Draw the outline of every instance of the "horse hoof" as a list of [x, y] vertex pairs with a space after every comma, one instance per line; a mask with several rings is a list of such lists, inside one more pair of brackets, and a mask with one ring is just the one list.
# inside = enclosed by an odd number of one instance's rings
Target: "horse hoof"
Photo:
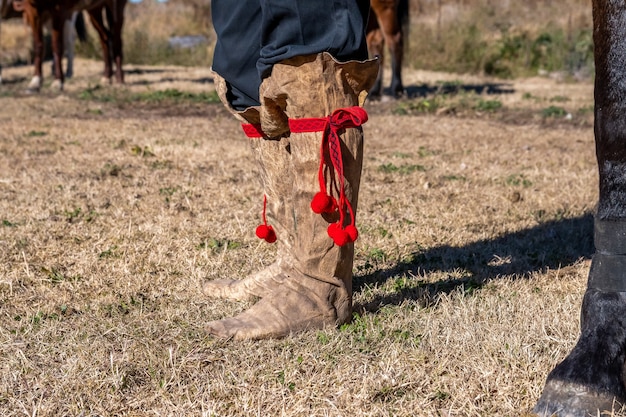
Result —
[[620, 409], [621, 404], [615, 396], [610, 394], [590, 391], [587, 387], [561, 381], [549, 381], [544, 390], [533, 411], [540, 417], [550, 417], [554, 416], [563, 417], [586, 417], [592, 415], [604, 415]]
[[55, 90], [60, 92], [63, 91], [63, 82], [59, 80], [54, 80], [51, 85], [51, 89]]
[[29, 93], [38, 93], [40, 90], [42, 82], [42, 80], [40, 76], [34, 76], [27, 87], [26, 92]]

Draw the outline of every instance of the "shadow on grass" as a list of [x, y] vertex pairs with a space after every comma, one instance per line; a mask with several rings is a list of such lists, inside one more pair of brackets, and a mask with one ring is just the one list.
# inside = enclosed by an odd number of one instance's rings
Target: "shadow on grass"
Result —
[[[515, 90], [510, 83], [493, 83], [471, 84], [465, 84], [453, 82], [443, 82], [435, 84], [426, 84], [405, 86], [405, 91], [404, 98], [410, 99], [419, 98], [424, 98], [428, 96], [437, 95], [465, 93], [474, 92], [472, 93], [490, 95], [513, 94]], [[387, 98], [393, 98], [390, 87], [385, 87], [382, 94]]]
[[171, 70], [160, 68], [132, 68], [128, 69], [124, 68], [124, 70], [125, 74], [134, 75], [156, 74], [163, 73], [170, 71]]
[[12, 77], [8, 78], [5, 76], [2, 80], [2, 85], [6, 86], [13, 85], [24, 84], [25, 86], [26, 89], [26, 83], [31, 80], [30, 79], [26, 77]]
[[[391, 281], [397, 282], [396, 291], [379, 297], [360, 307], [367, 311], [376, 311], [384, 305], [397, 305], [406, 300], [416, 300], [428, 305], [435, 299], [437, 294], [450, 293], [459, 288], [469, 291], [480, 288], [488, 281], [504, 276], [519, 278], [528, 278], [531, 273], [560, 268], [574, 263], [583, 258], [590, 258], [594, 252], [593, 241], [593, 214], [588, 214], [578, 217], [546, 222], [532, 228], [504, 235], [495, 239], [477, 241], [461, 247], [440, 246], [417, 251], [411, 254], [409, 261], [401, 262], [389, 269], [380, 269], [364, 275], [355, 274], [353, 291], [358, 292], [370, 287], [381, 286]], [[455, 273], [462, 270], [464, 278], [451, 278], [436, 282], [419, 282], [411, 278], [409, 283], [403, 278], [438, 272]]]
[[430, 85], [426, 84], [409, 86], [405, 88], [406, 94], [408, 98], [424, 97], [435, 94], [455, 94], [463, 92], [467, 93], [472, 92], [478, 94], [485, 94], [489, 95], [496, 94], [511, 94], [515, 92], [511, 85], [506, 83], [494, 83], [472, 84], [448, 83], [440, 83], [442, 84]]

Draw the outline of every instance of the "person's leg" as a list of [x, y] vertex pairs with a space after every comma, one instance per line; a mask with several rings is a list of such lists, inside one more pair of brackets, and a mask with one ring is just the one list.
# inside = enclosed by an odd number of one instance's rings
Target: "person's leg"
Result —
[[227, 81], [229, 86], [228, 97], [230, 106], [236, 110], [242, 110], [259, 105], [258, 91], [262, 79], [269, 75], [274, 64], [293, 57], [327, 52], [340, 61], [367, 59], [367, 49], [365, 37], [365, 27], [369, 12], [369, 1], [359, 0], [348, 0], [336, 1], [322, 0], [313, 2], [309, 0], [243, 0], [236, 2], [217, 0], [211, 3], [213, 25], [217, 36], [212, 69]]
[[260, 57], [257, 66], [262, 79], [269, 76], [273, 65], [292, 58], [327, 52], [338, 61], [366, 60], [368, 56], [365, 31], [369, 12], [369, 0], [260, 0], [262, 11], [262, 24]]
[[[377, 72], [378, 64], [374, 61], [338, 63], [327, 53], [294, 58], [274, 65], [271, 76], [265, 79], [261, 87], [262, 106], [284, 111], [291, 129], [290, 134], [278, 142], [255, 138], [258, 147], [267, 149], [274, 142], [277, 150], [265, 154], [264, 177], [289, 176], [288, 185], [279, 196], [282, 200], [275, 202], [269, 197], [268, 219], [283, 250], [278, 272], [267, 294], [250, 309], [235, 317], [208, 323], [207, 328], [210, 333], [222, 338], [251, 339], [285, 336], [294, 332], [345, 323], [352, 318], [352, 288], [353, 236], [343, 242], [330, 232], [333, 227], [347, 232], [354, 223], [356, 212], [362, 160], [363, 138], [360, 122], [366, 120], [362, 113], [353, 108], [363, 104], [363, 100]], [[303, 128], [300, 124], [308, 118], [322, 118], [332, 114], [332, 123], [340, 123], [342, 116], [359, 120], [340, 129], [338, 140], [333, 143], [323, 141], [327, 139], [323, 130]], [[336, 199], [337, 205], [322, 213], [314, 212], [310, 203], [320, 190], [326, 191]], [[320, 147], [324, 152], [324, 165], [320, 168]], [[330, 154], [336, 152], [339, 147], [341, 155], [333, 160]]]
[[[229, 111], [243, 124], [259, 125], [260, 121], [259, 89], [261, 80], [256, 66], [260, 55], [261, 12], [259, 0], [244, 0], [240, 2], [234, 2], [227, 0], [212, 0], [212, 20], [218, 37], [212, 67], [216, 89], [221, 100]], [[254, 157], [259, 167], [263, 193], [258, 194], [268, 196], [270, 201], [270, 212], [274, 212], [274, 206], [286, 207], [287, 203], [286, 198], [291, 181], [287, 172], [288, 166], [288, 155], [278, 137], [274, 140], [262, 140], [257, 138], [250, 141]], [[280, 277], [280, 264], [283, 260], [282, 245], [279, 244], [276, 262], [265, 268], [241, 279], [228, 278], [205, 281], [202, 286], [203, 293], [209, 297], [243, 301], [267, 295], [277, 284]], [[283, 169], [272, 170], [264, 167], [278, 166]]]
[[[259, 109], [263, 131], [270, 137], [251, 139], [261, 167], [267, 198], [269, 223], [275, 230], [279, 246], [279, 261], [267, 270], [262, 280], [257, 278], [250, 289], [250, 279], [241, 280], [243, 284], [208, 281], [204, 286], [205, 294], [239, 299], [255, 290], [264, 298], [249, 310], [236, 317], [207, 323], [208, 332], [220, 337], [249, 338], [282, 337], [292, 332], [350, 321], [352, 304], [351, 291], [353, 244], [329, 235], [329, 225], [342, 232], [352, 226], [356, 209], [362, 157], [362, 130], [354, 125], [343, 129], [337, 141], [325, 145], [325, 164], [320, 168], [320, 150], [323, 140], [327, 140], [322, 131], [302, 130], [297, 125], [302, 118], [326, 118], [338, 109], [362, 105], [379, 65], [375, 62], [354, 62], [340, 63], [325, 51], [333, 51], [338, 58], [345, 60], [367, 58], [364, 35], [365, 13], [356, 1], [332, 2], [324, 4], [301, 1], [262, 1], [263, 21], [261, 56], [257, 66], [262, 79]], [[320, 188], [326, 188], [340, 203], [327, 213], [313, 213], [310, 202]], [[341, 149], [343, 156], [332, 160], [341, 167], [331, 166], [329, 151]], [[319, 13], [320, 9], [326, 11], [323, 20]]]
[[259, 88], [261, 80], [256, 67], [260, 56], [262, 15], [259, 0], [239, 0], [235, 1], [223, 0], [215, 0], [210, 3], [214, 29], [217, 35], [212, 67], [213, 71], [220, 75], [227, 83], [227, 95], [228, 105], [234, 109], [240, 111], [259, 105]]

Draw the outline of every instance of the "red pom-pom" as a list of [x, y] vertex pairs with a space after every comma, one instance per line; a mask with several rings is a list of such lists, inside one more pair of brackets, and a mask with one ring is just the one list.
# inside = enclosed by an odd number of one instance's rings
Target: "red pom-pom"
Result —
[[350, 241], [351, 242], [355, 242], [358, 237], [358, 232], [357, 228], [353, 225], [348, 225], [345, 229], [345, 230], [349, 237]]
[[269, 232], [265, 239], [267, 243], [272, 243], [276, 242], [277, 238], [276, 234], [271, 226], [269, 226]]
[[320, 191], [320, 192], [316, 193], [310, 204], [313, 212], [317, 214], [333, 212], [336, 204], [333, 198], [324, 192]]
[[256, 229], [256, 236], [261, 239], [265, 239], [267, 236], [269, 232], [269, 227], [263, 224], [261, 225], [259, 225]]
[[343, 246], [348, 243], [350, 238], [347, 232], [343, 229], [342, 229], [338, 223], [330, 224], [327, 230], [329, 237], [331, 237], [337, 246]]
[[274, 243], [277, 239], [276, 234], [274, 231], [272, 226], [267, 226], [269, 225], [261, 224], [263, 225], [259, 225], [256, 229], [256, 234], [258, 238], [263, 239], [269, 243]]

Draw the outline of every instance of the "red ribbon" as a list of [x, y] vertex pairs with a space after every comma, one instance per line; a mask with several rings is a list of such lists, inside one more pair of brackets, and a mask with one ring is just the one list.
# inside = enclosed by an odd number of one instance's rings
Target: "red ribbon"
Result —
[[[335, 185], [339, 192], [339, 200], [336, 205], [339, 210], [340, 220], [335, 224], [331, 224], [328, 229], [329, 234], [336, 244], [340, 246], [353, 241], [359, 236], [355, 226], [355, 219], [353, 209], [345, 194], [344, 173], [340, 134], [345, 129], [359, 127], [369, 119], [367, 113], [362, 107], [354, 106], [353, 107], [337, 109], [328, 117], [318, 118], [289, 119], [290, 130], [294, 133], [303, 133], [324, 131], [320, 151], [320, 163], [318, 173], [318, 177], [321, 195], [328, 195], [324, 173], [324, 165], [331, 167], [335, 170], [339, 183]], [[325, 162], [324, 153], [327, 148], [330, 156], [330, 165]], [[350, 224], [344, 228], [346, 210], [350, 216]], [[326, 212], [335, 208], [334, 204], [326, 209], [315, 208], [314, 211], [320, 210]]]
[[[340, 135], [345, 129], [359, 127], [369, 119], [367, 113], [362, 107], [354, 106], [335, 110], [328, 117], [314, 118], [288, 119], [291, 133], [307, 133], [323, 131], [322, 142], [320, 148], [320, 161], [318, 175], [320, 189], [319, 193], [324, 201], [330, 202], [326, 206], [312, 203], [313, 211], [317, 213], [332, 212], [337, 208], [341, 219], [328, 227], [328, 234], [339, 247], [355, 240], [358, 236], [353, 209], [345, 194], [344, 170]], [[335, 171], [339, 184], [334, 184], [339, 194], [338, 202], [326, 191], [326, 181], [324, 176], [325, 166]], [[266, 137], [261, 128], [261, 124], [242, 124], [243, 132], [250, 138], [262, 138]], [[263, 224], [263, 228], [270, 228], [265, 218], [265, 209], [266, 201], [264, 196]], [[345, 219], [346, 211], [350, 216], [350, 222], [348, 226], [343, 226]], [[327, 149], [330, 156], [330, 164], [325, 161], [325, 153]]]
[[260, 124], [248, 124], [242, 123], [241, 125], [243, 130], [247, 137], [252, 138], [261, 138], [266, 136], [263, 132]]

